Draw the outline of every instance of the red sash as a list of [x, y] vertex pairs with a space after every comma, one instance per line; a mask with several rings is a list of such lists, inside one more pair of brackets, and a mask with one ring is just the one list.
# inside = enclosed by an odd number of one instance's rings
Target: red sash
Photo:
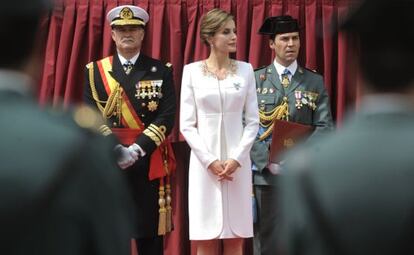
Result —
[[[150, 160], [149, 180], [153, 180], [155, 179], [164, 177], [171, 174], [171, 172], [175, 171], [176, 166], [176, 162], [172, 147], [170, 142], [167, 138], [165, 141], [158, 146], [152, 154]], [[119, 128], [111, 128], [112, 131], [117, 137], [122, 144], [128, 146], [134, 143], [138, 137], [142, 133], [139, 129]]]

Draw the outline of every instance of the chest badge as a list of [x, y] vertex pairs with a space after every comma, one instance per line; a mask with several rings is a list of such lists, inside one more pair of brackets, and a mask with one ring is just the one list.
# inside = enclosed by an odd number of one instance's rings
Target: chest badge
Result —
[[152, 100], [148, 103], [148, 110], [152, 112], [157, 110], [158, 106], [158, 103], [156, 101]]

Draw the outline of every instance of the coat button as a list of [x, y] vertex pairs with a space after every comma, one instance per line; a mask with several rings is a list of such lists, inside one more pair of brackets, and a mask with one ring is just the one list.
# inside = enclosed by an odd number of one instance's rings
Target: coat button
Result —
[[146, 106], [146, 103], [142, 103], [141, 106], [144, 107]]
[[141, 114], [141, 118], [142, 116], [144, 119], [145, 115], [146, 114]]

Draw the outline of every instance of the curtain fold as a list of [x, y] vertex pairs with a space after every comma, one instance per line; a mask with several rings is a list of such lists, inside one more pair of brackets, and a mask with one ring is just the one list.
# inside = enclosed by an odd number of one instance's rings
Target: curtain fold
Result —
[[[173, 64], [175, 88], [178, 104], [183, 65], [206, 58], [208, 54], [208, 48], [201, 41], [199, 34], [200, 19], [204, 13], [213, 8], [218, 7], [230, 12], [234, 15], [238, 34], [237, 51], [233, 57], [237, 59], [249, 62], [256, 68], [270, 64], [273, 60], [274, 54], [269, 47], [269, 37], [257, 34], [265, 17], [286, 14], [298, 18], [301, 29], [301, 48], [298, 60], [300, 65], [322, 74], [331, 99], [332, 111], [337, 124], [341, 125], [348, 107], [358, 106], [358, 101], [360, 94], [360, 82], [357, 77], [358, 67], [352, 60], [350, 49], [356, 41], [347, 35], [336, 32], [338, 25], [350, 8], [357, 0], [181, 0], [55, 0], [55, 6], [42, 25], [46, 32], [42, 39], [45, 43], [44, 64], [38, 93], [39, 103], [69, 106], [81, 102], [85, 75], [85, 64], [115, 53], [115, 48], [111, 38], [111, 30], [106, 20], [106, 14], [110, 9], [123, 4], [135, 4], [148, 11], [150, 19], [146, 29], [142, 52], [150, 56]], [[177, 159], [181, 160], [177, 173], [174, 179], [175, 185], [173, 189], [175, 231], [166, 239], [165, 250], [167, 255], [179, 255], [196, 254], [188, 239], [187, 221], [187, 191], [188, 149], [179, 133], [178, 124], [179, 115], [177, 111], [176, 124], [170, 137], [176, 144]], [[245, 255], [251, 251], [251, 242], [247, 241]]]

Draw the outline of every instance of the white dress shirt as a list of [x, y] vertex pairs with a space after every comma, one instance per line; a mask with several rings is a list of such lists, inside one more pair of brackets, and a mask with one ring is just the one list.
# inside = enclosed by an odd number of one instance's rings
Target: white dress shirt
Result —
[[284, 72], [285, 69], [287, 69], [291, 72], [290, 73], [288, 76], [290, 82], [293, 75], [294, 75], [298, 67], [297, 61], [296, 60], [288, 66], [286, 67], [280, 64], [279, 64], [275, 59], [273, 63], [276, 69], [279, 76], [280, 81], [282, 81], [282, 77], [281, 77]]

